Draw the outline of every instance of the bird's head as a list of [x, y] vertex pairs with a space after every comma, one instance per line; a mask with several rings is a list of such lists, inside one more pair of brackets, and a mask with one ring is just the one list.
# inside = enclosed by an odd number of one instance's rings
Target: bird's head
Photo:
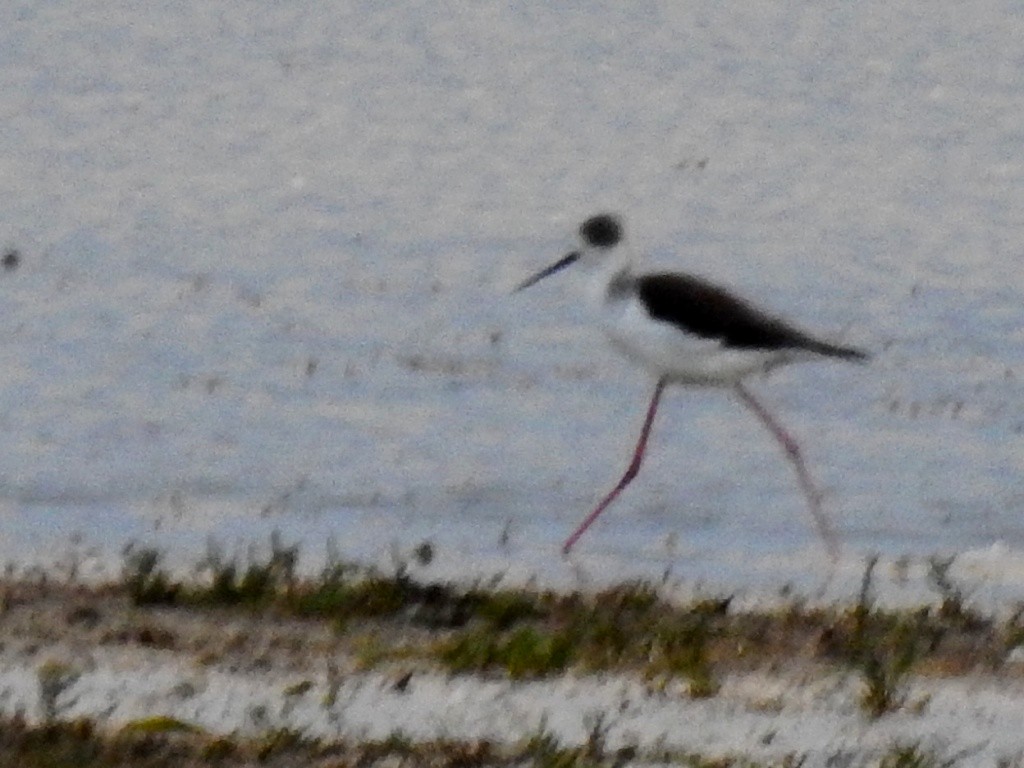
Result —
[[603, 259], [623, 241], [623, 228], [620, 220], [615, 214], [602, 213], [590, 217], [581, 224], [578, 230], [580, 247], [570, 252], [553, 264], [541, 270], [520, 283], [515, 290], [517, 292], [531, 286], [543, 279], [579, 261], [589, 261], [598, 257]]

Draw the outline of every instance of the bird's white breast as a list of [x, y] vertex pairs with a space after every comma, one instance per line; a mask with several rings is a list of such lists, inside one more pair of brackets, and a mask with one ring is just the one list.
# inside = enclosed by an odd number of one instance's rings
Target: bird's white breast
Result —
[[716, 339], [705, 338], [688, 332], [670, 323], [653, 319], [648, 313], [637, 295], [633, 292], [619, 293], [605, 291], [599, 307], [602, 327], [613, 346], [626, 357], [650, 370], [657, 377], [666, 377], [681, 384], [710, 385], [730, 385], [753, 373], [766, 370], [788, 360], [785, 352], [750, 349], [732, 349], [725, 347]]

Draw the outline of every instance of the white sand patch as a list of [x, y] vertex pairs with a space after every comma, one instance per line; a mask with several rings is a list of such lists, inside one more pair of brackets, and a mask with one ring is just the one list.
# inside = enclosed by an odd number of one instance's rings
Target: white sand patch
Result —
[[[579, 745], [598, 732], [608, 750], [632, 745], [647, 750], [666, 748], [712, 756], [743, 755], [755, 760], [805, 755], [811, 765], [823, 765], [840, 755], [860, 766], [899, 745], [917, 745], [941, 755], [968, 755], [968, 765], [990, 765], [1022, 758], [1024, 745], [1018, 730], [1024, 683], [1016, 679], [971, 678], [946, 681], [917, 681], [903, 690], [908, 705], [875, 721], [857, 707], [858, 682], [851, 678], [796, 679], [762, 674], [728, 676], [716, 697], [690, 700], [681, 685], [657, 692], [629, 677], [605, 676], [522, 683], [419, 672], [399, 689], [394, 674], [350, 674], [329, 683], [323, 671], [259, 674], [238, 674], [133, 652], [92, 653], [88, 662], [66, 661], [67, 683], [54, 698], [52, 709], [61, 718], [89, 717], [113, 727], [152, 716], [172, 717], [215, 733], [260, 734], [284, 728], [322, 739], [381, 739], [398, 733], [415, 740], [457, 739], [517, 742], [546, 731], [563, 746]], [[9, 656], [0, 662], [0, 714], [23, 713], [36, 722], [43, 713], [38, 671]]]

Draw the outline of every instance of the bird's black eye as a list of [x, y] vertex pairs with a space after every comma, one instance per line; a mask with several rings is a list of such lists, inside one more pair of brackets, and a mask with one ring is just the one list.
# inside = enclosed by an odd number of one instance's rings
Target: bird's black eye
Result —
[[617, 218], [610, 214], [599, 214], [588, 219], [580, 226], [580, 236], [588, 245], [596, 247], [611, 247], [617, 244], [622, 238], [622, 228]]

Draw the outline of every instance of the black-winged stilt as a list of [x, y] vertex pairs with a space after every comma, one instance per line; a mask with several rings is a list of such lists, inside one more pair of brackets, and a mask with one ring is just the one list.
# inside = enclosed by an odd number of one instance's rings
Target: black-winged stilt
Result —
[[797, 443], [742, 382], [747, 376], [793, 362], [825, 358], [864, 362], [869, 355], [860, 350], [822, 341], [765, 312], [716, 285], [690, 275], [666, 272], [636, 274], [624, 242], [621, 221], [611, 213], [589, 217], [579, 228], [580, 248], [520, 283], [517, 292], [575, 263], [588, 266], [592, 274], [592, 294], [600, 310], [603, 328], [614, 348], [655, 375], [656, 386], [630, 463], [622, 477], [563, 544], [563, 552], [567, 554], [581, 536], [638, 473], [661, 396], [667, 384], [676, 383], [687, 386], [731, 386], [743, 404], [750, 409], [773, 435], [792, 463], [817, 528], [834, 561], [838, 554], [838, 542], [829, 520], [821, 508], [821, 494], [808, 472]]

